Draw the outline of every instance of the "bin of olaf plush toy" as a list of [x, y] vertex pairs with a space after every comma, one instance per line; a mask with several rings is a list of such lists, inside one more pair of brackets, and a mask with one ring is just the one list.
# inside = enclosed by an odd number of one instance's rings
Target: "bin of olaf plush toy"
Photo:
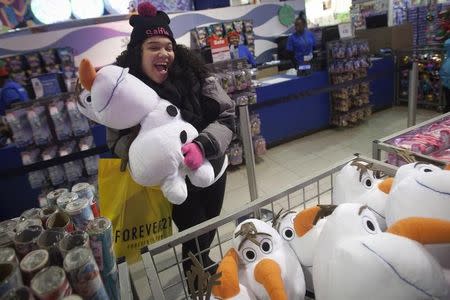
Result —
[[[419, 162], [408, 164], [399, 168], [364, 157], [357, 157], [331, 166], [319, 175], [302, 181], [272, 196], [255, 200], [228, 214], [216, 218], [157, 243], [143, 248], [142, 256], [153, 299], [308, 299], [331, 300], [390, 299], [394, 300], [441, 299], [450, 299], [450, 170]], [[215, 232], [215, 240], [208, 254], [218, 262], [217, 272], [213, 274], [201, 267], [202, 256], [194, 252], [197, 268], [184, 274], [181, 261], [180, 244], [208, 232]], [[271, 209], [274, 214], [273, 220], [260, 220], [254, 217], [260, 208]], [[245, 219], [236, 227], [236, 219]]]

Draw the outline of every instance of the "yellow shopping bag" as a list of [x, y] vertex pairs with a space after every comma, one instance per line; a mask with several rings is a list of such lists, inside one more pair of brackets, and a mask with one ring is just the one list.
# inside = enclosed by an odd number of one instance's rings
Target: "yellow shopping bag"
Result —
[[99, 164], [98, 181], [100, 209], [101, 215], [108, 218], [112, 221], [113, 231], [114, 250], [117, 257], [126, 256], [128, 262], [134, 262], [138, 260], [140, 255], [140, 249], [144, 246], [155, 242], [170, 236], [172, 233], [171, 205], [164, 196], [159, 188], [155, 187], [144, 187], [134, 182], [128, 170], [120, 172], [121, 159], [100, 159]]

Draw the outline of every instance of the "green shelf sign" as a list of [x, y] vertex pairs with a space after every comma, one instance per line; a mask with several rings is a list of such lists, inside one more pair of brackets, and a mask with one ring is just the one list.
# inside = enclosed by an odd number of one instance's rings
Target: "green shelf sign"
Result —
[[278, 15], [280, 23], [287, 27], [293, 24], [295, 19], [295, 13], [294, 8], [290, 5], [286, 5], [286, 4], [279, 8]]

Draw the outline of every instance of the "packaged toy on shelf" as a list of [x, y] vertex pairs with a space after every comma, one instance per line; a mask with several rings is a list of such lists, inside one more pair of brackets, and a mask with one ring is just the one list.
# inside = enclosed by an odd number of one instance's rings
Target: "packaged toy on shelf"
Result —
[[33, 138], [36, 145], [40, 146], [44, 146], [49, 144], [53, 139], [49, 126], [48, 120], [46, 112], [46, 107], [42, 105], [31, 106], [27, 111], [27, 117], [33, 133]]
[[[257, 96], [255, 88], [253, 85], [252, 78], [251, 66], [247, 64], [246, 59], [238, 59], [222, 62], [218, 62], [208, 65], [208, 67], [215, 77], [219, 79], [222, 87], [236, 104], [236, 106], [242, 106], [251, 105], [257, 103]], [[243, 163], [243, 151], [240, 139], [240, 130], [239, 117], [237, 117], [235, 121], [235, 127], [233, 141], [228, 148], [227, 152], [231, 165], [238, 165]], [[261, 136], [261, 120], [256, 114], [252, 114], [250, 117], [251, 134], [253, 139], [254, 151], [256, 155], [263, 155], [266, 151], [266, 142], [263, 136]], [[238, 109], [235, 110], [238, 114]]]
[[52, 119], [54, 125], [57, 141], [66, 141], [72, 137], [72, 130], [70, 125], [70, 121], [64, 101], [58, 99], [53, 100], [48, 106], [49, 113]]
[[259, 135], [253, 138], [253, 143], [254, 151], [256, 156], [261, 156], [265, 154], [266, 154], [267, 150], [266, 146], [266, 142], [265, 138]]
[[67, 100], [65, 103], [70, 121], [70, 122], [74, 136], [78, 137], [86, 135], [90, 130], [90, 127], [88, 119], [80, 112], [77, 106], [77, 101], [75, 96], [71, 95]]
[[441, 80], [440, 78], [439, 71], [441, 67], [444, 54], [442, 50], [437, 47], [430, 46], [426, 47], [414, 48], [412, 52], [401, 52], [399, 62], [399, 87], [397, 96], [400, 102], [408, 102], [409, 84], [409, 71], [411, 68], [411, 62], [416, 61], [418, 65], [418, 91], [417, 95], [418, 99], [418, 104], [424, 107], [434, 107], [438, 108], [444, 105]]
[[[367, 70], [372, 66], [368, 54], [368, 41], [352, 39], [350, 40], [344, 40], [328, 43], [328, 62], [331, 84], [340, 84], [367, 77]], [[368, 117], [371, 114], [367, 112], [371, 109], [369, 98], [369, 82], [354, 84], [336, 91], [332, 92], [332, 109], [331, 124], [343, 127], [353, 125]]]
[[[51, 183], [53, 186], [57, 186], [65, 182], [66, 180], [64, 169], [62, 165], [56, 165], [48, 168], [48, 173]], [[55, 158], [58, 157], [58, 150], [56, 145], [52, 145], [43, 150], [42, 155], [42, 160], [47, 161]]]
[[230, 144], [230, 146], [228, 149], [228, 153], [227, 153], [229, 158], [230, 164], [235, 166], [240, 165], [243, 163], [243, 149], [241, 144], [239, 143], [233, 142], [235, 143]]
[[[72, 160], [74, 161], [67, 162], [63, 164], [64, 169], [67, 181], [70, 182], [74, 182], [78, 180], [82, 177], [83, 173], [83, 166], [81, 161], [79, 160]], [[79, 151], [77, 146], [76, 141], [71, 141], [64, 143], [59, 149], [59, 156], [62, 157], [72, 154]]]
[[27, 117], [27, 108], [21, 108], [17, 109], [13, 109], [6, 112], [6, 119], [9, 126], [12, 132], [14, 143], [19, 147], [25, 147], [33, 144], [33, 132], [30, 124]]
[[[95, 156], [91, 156], [83, 158], [83, 160], [86, 172], [89, 176], [96, 175], [98, 172], [98, 164], [99, 156], [97, 155], [93, 155]], [[78, 145], [80, 150], [83, 151], [91, 149], [95, 147], [95, 143], [94, 141], [93, 136], [88, 136], [81, 138]]]
[[[28, 173], [28, 180], [30, 184], [31, 188], [35, 189], [46, 185], [47, 182], [46, 177], [46, 170], [36, 170], [38, 171], [33, 171]], [[34, 149], [33, 149], [21, 152], [21, 156], [23, 165], [25, 166], [41, 161], [40, 150], [36, 148]]]

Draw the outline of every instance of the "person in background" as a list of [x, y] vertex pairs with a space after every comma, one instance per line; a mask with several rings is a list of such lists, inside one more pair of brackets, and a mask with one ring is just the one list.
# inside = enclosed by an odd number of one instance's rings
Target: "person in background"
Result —
[[300, 15], [296, 18], [295, 23], [295, 33], [292, 33], [289, 37], [286, 45], [286, 49], [293, 59], [294, 63], [298, 69], [299, 66], [306, 64], [312, 59], [313, 55], [313, 49], [315, 46], [315, 39], [313, 34], [306, 28], [307, 24], [306, 19], [304, 13], [300, 13]]
[[4, 63], [0, 62], [0, 115], [5, 117], [5, 111], [10, 108], [13, 103], [20, 102], [24, 102], [29, 100], [28, 94], [24, 87], [18, 83], [8, 78], [9, 73]]
[[450, 39], [447, 39], [444, 44], [444, 48], [446, 52], [445, 56], [445, 60], [440, 69], [439, 76], [440, 74], [441, 81], [445, 91], [445, 102], [446, 100], [445, 112], [449, 112], [450, 110]]
[[229, 43], [231, 56], [232, 59], [242, 58], [246, 58], [247, 59], [247, 63], [251, 65], [254, 69], [256, 66], [256, 62], [252, 54], [246, 45], [242, 44], [240, 44], [240, 35], [238, 32], [234, 31], [230, 31], [227, 35]]
[[24, 88], [18, 83], [10, 79], [8, 71], [4, 62], [0, 60], [0, 147], [5, 146], [8, 142], [8, 141], [12, 136], [11, 130], [7, 124], [5, 114], [6, 114], [6, 110], [10, 108], [13, 103], [28, 101], [29, 99], [28, 94]]
[[[116, 58], [116, 65], [125, 68], [129, 68], [129, 73], [135, 76], [151, 88], [162, 98], [167, 100], [180, 109], [183, 120], [193, 125], [199, 131], [199, 136], [190, 143], [185, 144], [181, 149], [185, 157], [184, 162], [187, 167], [194, 170], [200, 167], [204, 159], [208, 159], [215, 169], [223, 164], [225, 157], [225, 152], [232, 138], [235, 114], [235, 104], [221, 87], [219, 81], [208, 74], [205, 64], [188, 49], [182, 45], [178, 45], [169, 26], [170, 20], [166, 13], [158, 10], [148, 2], [144, 2], [138, 5], [138, 15], [131, 15], [129, 22], [133, 28], [127, 49]], [[215, 183], [206, 188], [195, 187], [187, 180], [188, 190], [188, 198], [180, 205], [173, 205], [172, 217], [180, 232], [220, 214], [224, 197], [226, 181], [226, 171]], [[114, 154], [124, 161], [128, 161], [128, 154], [130, 145], [136, 137], [139, 130], [139, 126], [126, 130], [107, 129], [107, 144]], [[200, 250], [202, 254], [201, 259], [205, 267], [210, 267], [209, 271], [214, 274], [217, 267], [209, 256], [209, 248], [214, 238], [215, 231], [210, 231], [198, 237], [199, 250], [196, 240], [185, 241], [182, 246], [182, 253], [183, 259], [187, 259], [189, 251], [195, 254]], [[188, 258], [183, 264], [184, 273], [188, 272], [192, 263]]]

